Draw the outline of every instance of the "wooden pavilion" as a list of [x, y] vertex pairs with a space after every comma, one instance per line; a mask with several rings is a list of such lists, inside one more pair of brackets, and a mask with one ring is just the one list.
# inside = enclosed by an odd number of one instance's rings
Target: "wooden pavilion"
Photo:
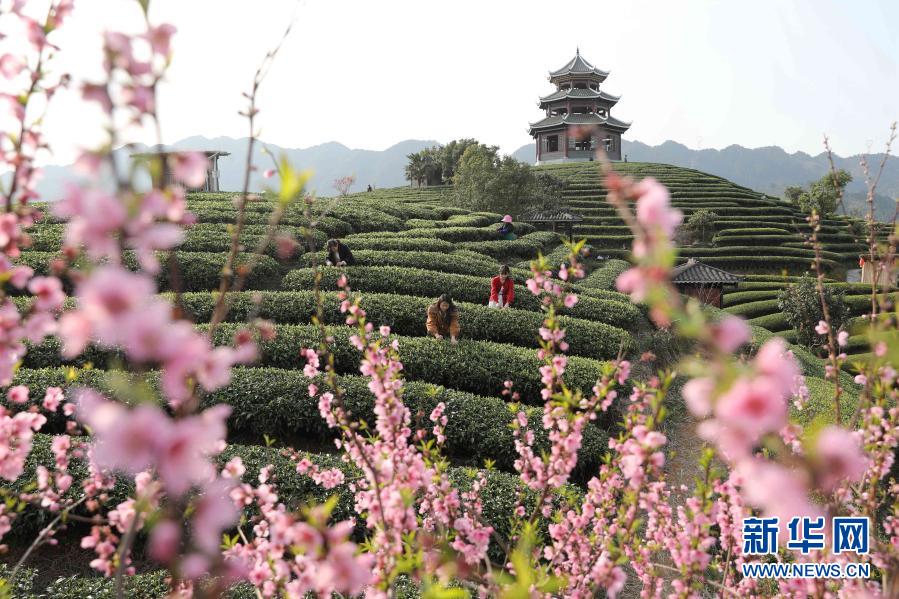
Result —
[[537, 225], [550, 225], [553, 232], [557, 232], [557, 228], [564, 227], [566, 231], [570, 241], [573, 241], [573, 235], [574, 227], [583, 221], [583, 216], [563, 210], [552, 210], [550, 211], [542, 211], [519, 217], [519, 221]]

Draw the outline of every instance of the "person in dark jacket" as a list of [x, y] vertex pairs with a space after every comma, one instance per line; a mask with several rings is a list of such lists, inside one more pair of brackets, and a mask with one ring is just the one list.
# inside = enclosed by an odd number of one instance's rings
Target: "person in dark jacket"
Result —
[[343, 243], [336, 239], [330, 239], [327, 243], [327, 253], [326, 264], [330, 266], [351, 266], [355, 264], [355, 259], [349, 248]]
[[437, 339], [442, 339], [448, 336], [453, 344], [457, 343], [457, 339], [460, 332], [458, 310], [449, 294], [443, 294], [432, 304], [427, 309], [427, 317], [426, 326], [428, 334], [433, 336]]
[[498, 230], [501, 238], [505, 240], [515, 240], [517, 237], [514, 232], [514, 228], [512, 224], [512, 216], [507, 214], [502, 219], [500, 226]]
[[514, 282], [510, 275], [510, 269], [506, 264], [500, 267], [499, 275], [492, 278], [491, 283], [491, 289], [488, 307], [505, 308], [509, 307], [514, 299]]

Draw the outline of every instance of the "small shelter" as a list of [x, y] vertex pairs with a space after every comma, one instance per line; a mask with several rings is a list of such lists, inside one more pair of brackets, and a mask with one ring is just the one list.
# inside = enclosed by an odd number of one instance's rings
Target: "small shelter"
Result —
[[550, 210], [546, 211], [535, 212], [521, 217], [517, 220], [536, 225], [551, 225], [552, 232], [557, 232], [558, 227], [564, 227], [566, 231], [570, 241], [573, 241], [573, 231], [575, 226], [583, 221], [583, 216], [563, 210]]
[[[214, 150], [185, 150], [184, 152], [196, 152], [205, 154], [209, 163], [207, 168], [205, 181], [202, 186], [188, 189], [188, 191], [199, 192], [220, 192], [218, 158], [225, 156], [230, 156], [229, 152]], [[155, 186], [162, 187], [178, 183], [175, 178], [172, 166], [168, 158], [183, 152], [174, 151], [153, 151], [155, 152], [137, 153], [130, 155], [135, 161], [144, 161], [161, 160], [163, 167], [160, 181], [154, 181]]]
[[680, 293], [695, 298], [704, 303], [717, 307], [721, 307], [724, 287], [733, 288], [743, 280], [742, 276], [736, 275], [690, 258], [687, 262], [672, 269], [671, 280]]

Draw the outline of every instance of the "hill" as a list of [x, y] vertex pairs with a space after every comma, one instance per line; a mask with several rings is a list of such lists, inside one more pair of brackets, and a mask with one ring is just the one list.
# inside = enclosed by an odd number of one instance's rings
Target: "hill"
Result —
[[[500, 393], [511, 378], [534, 422], [540, 422], [540, 382], [537, 331], [543, 319], [540, 302], [524, 288], [529, 260], [542, 253], [557, 265], [568, 253], [557, 234], [517, 222], [515, 241], [499, 240], [495, 226], [501, 215], [469, 211], [448, 204], [446, 189], [403, 187], [349, 195], [338, 202], [322, 201], [318, 210], [327, 211], [309, 240], [302, 232], [308, 221], [296, 208], [289, 210], [280, 227], [306, 247], [297, 255], [282, 259], [274, 247], [266, 247], [243, 292], [234, 294], [230, 310], [214, 341], [228, 344], [240, 323], [255, 315], [276, 321], [277, 339], [262, 342], [260, 363], [236, 369], [230, 385], [204, 397], [204, 405], [230, 404], [229, 445], [221, 459], [241, 455], [252, 477], [261, 465], [274, 460], [285, 501], [337, 494], [336, 519], [356, 516], [347, 484], [325, 492], [297, 474], [293, 463], [279, 454], [281, 445], [307, 449], [316, 463], [345, 468], [332, 453], [332, 431], [323, 424], [315, 401], [308, 398], [298, 348], [315, 344], [319, 332], [310, 323], [316, 308], [312, 291], [313, 258], [321, 264], [320, 248], [327, 237], [340, 237], [352, 248], [358, 264], [345, 268], [323, 267], [324, 315], [334, 340], [335, 364], [352, 413], [373, 422], [373, 399], [366, 380], [358, 375], [358, 352], [349, 343], [350, 330], [338, 309], [336, 278], [345, 273], [373, 324], [389, 324], [399, 343], [406, 379], [404, 399], [414, 414], [426, 415], [441, 401], [447, 405], [447, 451], [455, 467], [457, 483], [464, 486], [489, 459], [495, 465], [481, 494], [488, 522], [505, 535], [511, 515], [508, 499], [516, 494], [514, 441], [510, 424], [514, 414]], [[655, 176], [670, 188], [676, 205], [687, 213], [705, 206], [720, 213], [715, 225], [721, 240], [703, 260], [744, 272], [767, 273], [775, 281], [783, 268], [796, 274], [808, 266], [808, 255], [799, 240], [804, 225], [794, 212], [771, 199], [719, 177], [668, 165], [628, 163], [620, 169], [636, 177]], [[664, 337], [655, 336], [642, 308], [612, 289], [615, 277], [628, 263], [613, 258], [587, 261], [588, 276], [574, 287], [581, 299], [561, 317], [571, 356], [565, 375], [569, 386], [589, 391], [604, 365], [623, 348], [631, 356], [648, 349], [664, 354]], [[188, 195], [189, 208], [199, 217], [175, 255], [179, 272], [172, 272], [172, 261], [165, 261], [158, 283], [166, 293], [180, 287], [180, 308], [201, 327], [210, 320], [218, 278], [230, 243], [228, 224], [236, 216], [231, 193]], [[30, 349], [13, 383], [29, 386], [31, 397], [43, 397], [46, 386], [84, 385], [108, 389], [119, 357], [109, 349], [91, 348], [75, 362], [61, 359], [58, 340], [52, 339]], [[606, 202], [595, 162], [541, 168], [567, 181], [566, 204], [588, 216], [581, 232], [600, 254], [627, 258], [630, 236]], [[462, 332], [458, 346], [425, 335], [425, 307], [444, 291], [452, 294], [459, 306]], [[587, 428], [575, 475], [576, 484], [597, 469], [620, 416], [615, 408]], [[31, 231], [34, 243], [18, 260], [40, 273], [48, 270], [61, 245], [63, 224], [45, 221]], [[486, 307], [490, 279], [502, 264], [511, 264], [517, 292], [512, 309], [500, 310]], [[264, 199], [249, 205], [242, 245], [251, 249], [260, 243], [273, 204]], [[814, 393], [826, 390], [823, 363], [802, 348], [794, 347]], [[853, 241], [842, 229], [846, 223], [835, 219], [828, 243], [838, 270]], [[53, 460], [48, 435], [39, 435], [29, 475], [40, 460]], [[70, 590], [66, 596], [85, 596], [78, 578], [63, 578], [52, 583]], [[767, 229], [761, 242], [747, 248], [741, 228]], [[37, 517], [17, 520], [20, 535], [32, 534], [42, 523]], [[755, 327], [755, 346], [771, 335], [766, 329]], [[47, 433], [60, 432], [61, 421], [48, 423]], [[684, 248], [685, 255], [697, 255], [698, 248]], [[545, 435], [538, 443], [538, 450], [548, 447]], [[116, 486], [114, 497], [128, 491]]]
[[[669, 164], [703, 171], [723, 177], [741, 185], [779, 197], [788, 185], [806, 185], [828, 173], [831, 166], [824, 152], [814, 156], [801, 152], [789, 153], [777, 146], [750, 149], [735, 144], [722, 149], [709, 149], [695, 150], [674, 141], [667, 141], [659, 145], [652, 146], [636, 141], [622, 140], [622, 151], [630, 161]], [[878, 219], [885, 220], [891, 218], [895, 209], [895, 197], [899, 196], [899, 160], [890, 156], [881, 181], [876, 204]], [[864, 178], [859, 162], [861, 155], [843, 157], [835, 154], [834, 161], [837, 168], [847, 169], [854, 178], [847, 188], [846, 202], [850, 214], [863, 214], [865, 193]], [[532, 164], [535, 159], [534, 144], [527, 144], [512, 154], [518, 159]], [[882, 160], [882, 154], [873, 154], [867, 158], [873, 163]]]

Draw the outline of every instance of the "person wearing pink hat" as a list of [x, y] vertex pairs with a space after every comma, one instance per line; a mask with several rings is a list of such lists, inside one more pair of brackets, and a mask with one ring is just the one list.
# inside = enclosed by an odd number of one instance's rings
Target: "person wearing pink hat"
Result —
[[513, 240], [517, 238], [514, 232], [514, 228], [512, 222], [513, 221], [512, 216], [507, 214], [503, 217], [498, 231], [502, 239], [507, 240]]

